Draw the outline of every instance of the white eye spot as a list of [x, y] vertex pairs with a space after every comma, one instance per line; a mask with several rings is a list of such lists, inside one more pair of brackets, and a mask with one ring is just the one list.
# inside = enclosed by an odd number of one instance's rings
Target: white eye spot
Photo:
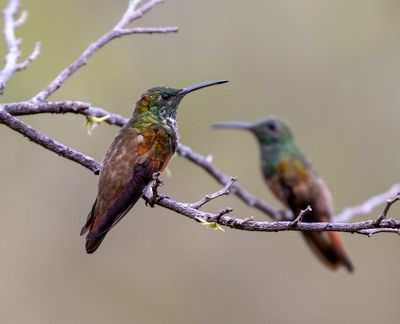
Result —
[[142, 135], [138, 135], [135, 140], [135, 141], [137, 144], [141, 144], [144, 143], [145, 140], [143, 136]]
[[169, 117], [165, 119], [165, 123], [170, 126], [175, 125], [176, 125], [176, 120], [175, 120], [172, 118]]
[[209, 163], [212, 163], [213, 161], [213, 155], [207, 155], [206, 157], [206, 161]]

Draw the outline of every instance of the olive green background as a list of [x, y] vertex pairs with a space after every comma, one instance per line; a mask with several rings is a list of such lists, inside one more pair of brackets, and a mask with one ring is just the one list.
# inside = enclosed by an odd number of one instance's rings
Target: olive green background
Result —
[[[341, 234], [355, 267], [355, 273], [329, 271], [316, 260], [297, 233], [257, 233], [228, 230], [224, 233], [211, 231], [184, 217], [158, 207], [152, 209], [139, 202], [121, 223], [112, 230], [95, 255], [86, 255], [79, 231], [96, 195], [97, 177], [82, 167], [41, 148], [4, 126], [0, 126], [0, 193], [1, 215], [0, 238], [0, 322], [5, 323], [383, 323], [397, 323], [399, 316], [399, 236], [383, 234], [370, 238], [358, 235]], [[388, 188], [399, 180], [400, 54], [400, 2], [391, 0], [290, 0], [286, 1], [170, 0], [136, 22], [136, 26], [180, 26], [179, 34], [164, 35], [134, 35], [113, 41], [99, 52], [53, 96], [51, 100], [81, 100], [125, 116], [130, 116], [135, 99], [146, 89], [158, 85], [181, 87], [212, 79], [227, 79], [232, 82], [190, 94], [182, 103], [178, 114], [181, 142], [206, 155], [212, 154], [216, 165], [230, 175], [238, 177], [241, 185], [278, 208], [282, 207], [266, 189], [260, 175], [256, 142], [249, 134], [237, 131], [210, 130], [210, 124], [216, 121], [233, 120], [256, 121], [269, 114], [279, 115], [288, 121], [297, 139], [331, 189], [338, 212]], [[38, 39], [42, 44], [41, 56], [28, 69], [13, 76], [1, 100], [5, 102], [27, 100], [46, 85], [93, 41], [113, 26], [126, 7], [126, 1], [64, 1], [36, 0], [22, 2], [30, 15], [27, 23], [17, 30], [25, 57]], [[82, 115], [38, 115], [23, 117], [29, 124], [52, 137], [101, 161], [118, 128], [101, 124], [90, 137], [84, 132]], [[162, 191], [177, 200], [191, 202], [220, 188], [213, 179], [187, 160], [177, 156], [169, 165], [173, 177], [166, 177]], [[254, 216], [262, 221], [265, 217], [233, 197], [224, 197], [206, 206], [211, 212], [230, 206], [237, 217]], [[394, 206], [390, 215], [399, 216], [400, 206]], [[0, 57], [4, 57], [5, 45], [1, 42]], [[380, 209], [369, 216], [376, 217]]]

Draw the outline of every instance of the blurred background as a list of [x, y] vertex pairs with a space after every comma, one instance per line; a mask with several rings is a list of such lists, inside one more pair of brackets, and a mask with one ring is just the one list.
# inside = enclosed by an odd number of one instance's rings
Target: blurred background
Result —
[[[114, 228], [94, 255], [85, 255], [83, 238], [78, 235], [97, 193], [97, 177], [82, 167], [41, 148], [4, 126], [0, 126], [0, 196], [2, 225], [0, 229], [0, 322], [5, 323], [373, 323], [399, 323], [399, 236], [382, 234], [369, 238], [360, 235], [340, 234], [355, 266], [355, 274], [328, 271], [311, 253], [298, 233], [256, 233], [228, 230], [224, 233], [208, 230], [196, 223], [162, 208], [147, 208], [141, 200], [120, 224]], [[256, 121], [267, 115], [279, 115], [289, 122], [297, 140], [332, 190], [337, 212], [385, 190], [399, 180], [400, 56], [400, 2], [391, 0], [343, 0], [339, 1], [295, 0], [284, 1], [168, 0], [137, 22], [135, 26], [179, 26], [179, 33], [166, 35], [136, 35], [113, 41], [94, 56], [86, 67], [73, 76], [50, 100], [79, 100], [130, 117], [134, 101], [144, 90], [157, 85], [181, 87], [212, 79], [229, 79], [230, 83], [196, 92], [184, 99], [178, 114], [181, 142], [206, 155], [213, 154], [215, 164], [228, 174], [239, 178], [239, 183], [257, 196], [281, 209], [261, 180], [256, 142], [252, 136], [243, 132], [210, 130], [210, 124], [216, 121], [235, 120]], [[42, 41], [42, 53], [28, 69], [13, 76], [1, 101], [6, 102], [28, 100], [45, 86], [92, 42], [112, 27], [126, 8], [127, 1], [78, 0], [60, 1], [22, 1], [22, 7], [29, 11], [29, 20], [16, 31], [23, 40], [23, 57], [29, 54], [35, 41]], [[44, 133], [101, 161], [118, 128], [102, 124], [89, 137], [82, 126], [84, 117], [72, 115], [36, 115], [22, 118]], [[171, 177], [166, 177], [162, 191], [178, 201], [191, 202], [220, 188], [214, 180], [184, 158], [177, 157], [170, 163]], [[210, 211], [232, 206], [236, 217], [253, 216], [261, 221], [267, 218], [234, 197], [224, 197], [204, 207]], [[398, 204], [390, 210], [393, 217], [400, 215]], [[0, 57], [4, 57], [5, 43], [1, 41]], [[358, 220], [376, 217], [380, 210]], [[2, 9], [7, 1], [0, 0]]]

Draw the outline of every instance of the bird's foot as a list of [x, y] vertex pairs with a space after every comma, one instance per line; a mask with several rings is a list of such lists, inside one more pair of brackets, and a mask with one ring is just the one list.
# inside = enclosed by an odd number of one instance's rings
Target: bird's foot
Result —
[[150, 207], [153, 208], [154, 208], [157, 203], [163, 199], [169, 198], [167, 195], [163, 194], [159, 194], [155, 195], [152, 195], [150, 198], [145, 195], [143, 195], [143, 197], [145, 201], [145, 205]]
[[167, 196], [162, 194], [158, 194], [158, 188], [163, 185], [163, 183], [160, 179], [161, 172], [156, 172], [152, 175], [153, 179], [146, 189], [144, 195], [143, 193], [143, 197], [145, 201], [146, 206], [150, 206], [152, 209], [157, 203], [157, 202], [164, 198], [168, 198]]

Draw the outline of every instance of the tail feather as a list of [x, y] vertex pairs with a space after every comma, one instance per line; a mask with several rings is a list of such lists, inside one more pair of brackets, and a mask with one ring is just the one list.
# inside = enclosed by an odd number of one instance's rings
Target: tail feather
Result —
[[104, 238], [108, 232], [108, 231], [103, 232], [105, 233], [98, 233], [98, 230], [93, 230], [93, 228], [94, 222], [96, 218], [95, 216], [95, 212], [97, 201], [97, 197], [89, 214], [85, 223], [80, 232], [81, 236], [87, 233], [86, 240], [86, 245], [85, 243], [87, 253], [90, 254], [94, 253], [100, 245]]
[[81, 236], [82, 236], [89, 231], [89, 226], [90, 225], [86, 224], [81, 228], [80, 235]]
[[103, 231], [104, 232], [99, 232], [99, 228], [95, 229], [91, 226], [93, 226], [92, 222], [88, 222], [82, 227], [81, 231], [81, 235], [83, 235], [87, 232], [86, 239], [86, 245], [85, 243], [87, 253], [90, 254], [94, 253], [100, 245], [105, 237], [109, 230]]
[[313, 251], [321, 261], [331, 269], [335, 270], [341, 265], [347, 268], [350, 273], [354, 270], [352, 263], [346, 253], [343, 246], [338, 234], [334, 232], [326, 232], [322, 233], [312, 232], [303, 233], [306, 241]]
[[86, 250], [87, 253], [90, 254], [94, 253], [100, 245], [107, 233], [104, 233], [104, 234], [93, 239], [87, 239], [85, 244]]

